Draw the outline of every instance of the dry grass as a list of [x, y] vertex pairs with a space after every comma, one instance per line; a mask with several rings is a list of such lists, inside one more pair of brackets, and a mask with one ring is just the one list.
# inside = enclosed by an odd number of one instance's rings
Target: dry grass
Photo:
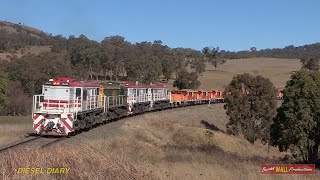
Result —
[[[296, 71], [301, 69], [301, 64], [299, 59], [288, 59], [266, 58], [250, 58], [246, 59], [238, 59], [228, 60], [223, 66], [219, 66], [216, 70], [212, 64], [206, 64], [206, 70], [199, 78], [201, 84], [198, 89], [210, 90], [213, 89], [224, 89], [225, 86], [229, 84], [232, 79], [236, 74], [249, 73], [255, 75], [261, 75], [268, 78], [272, 81], [276, 88], [283, 88], [288, 80], [289, 80], [292, 72]], [[173, 87], [173, 80], [171, 80], [164, 85], [168, 86], [171, 90]]]
[[16, 25], [17, 25], [21, 28], [25, 30], [31, 31], [34, 34], [42, 33], [43, 32], [38, 29], [28, 26], [19, 24], [19, 25], [17, 24], [5, 21], [0, 21], [0, 28], [6, 30], [10, 33], [19, 33], [15, 30], [17, 29], [13, 27]]
[[244, 73], [250, 73], [254, 75], [261, 75], [268, 78], [273, 82], [275, 86], [279, 88], [283, 88], [287, 80], [289, 80], [292, 71], [300, 70], [301, 66], [300, 60], [296, 59], [286, 59], [264, 58], [250, 58], [247, 59], [228, 60], [226, 64], [220, 66], [216, 69], [210, 64], [207, 65], [206, 72], [199, 78], [202, 84], [200, 88], [210, 89], [217, 88], [222, 88], [228, 84], [232, 79], [234, 75]]
[[[216, 104], [209, 107], [206, 105], [194, 107], [190, 107], [142, 115], [139, 119], [128, 121], [121, 127], [127, 136], [117, 137], [109, 146], [111, 152], [124, 154], [124, 158], [129, 162], [144, 167], [149, 172], [162, 179], [260, 179], [278, 179], [304, 179], [312, 176], [261, 176], [259, 172], [260, 163], [268, 163], [281, 162], [278, 157], [283, 157], [286, 153], [281, 153], [274, 147], [270, 147], [270, 151], [268, 155], [268, 146], [257, 142], [253, 145], [241, 137], [231, 136], [224, 133], [227, 118], [221, 104]], [[91, 143], [99, 144], [96, 141]]]
[[0, 53], [0, 61], [10, 61], [13, 57], [20, 58], [25, 55], [29, 54], [38, 55], [41, 53], [49, 52], [51, 51], [51, 47], [49, 46], [29, 46], [16, 50], [12, 50], [9, 52]]
[[22, 138], [23, 137], [29, 133], [32, 132], [32, 120], [31, 116], [0, 116], [0, 145], [7, 144], [15, 141]]
[[[125, 162], [122, 157], [117, 154], [111, 154], [103, 150], [86, 145], [81, 147], [74, 148], [66, 147], [59, 147], [51, 148], [49, 152], [48, 149], [41, 149], [36, 151], [32, 150], [27, 150], [10, 152], [6, 155], [1, 164], [1, 179], [74, 179], [155, 179], [154, 177], [140, 169], [133, 166]], [[43, 169], [44, 174], [18, 174], [17, 172], [18, 168], [26, 168], [24, 167], [33, 168], [39, 167]], [[46, 168], [70, 168], [70, 171], [66, 174], [46, 174]]]

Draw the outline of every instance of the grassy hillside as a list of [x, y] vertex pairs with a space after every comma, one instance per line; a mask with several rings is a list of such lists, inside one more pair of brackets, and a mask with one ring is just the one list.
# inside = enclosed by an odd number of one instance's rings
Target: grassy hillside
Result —
[[35, 55], [39, 55], [41, 53], [49, 52], [51, 51], [51, 47], [49, 46], [28, 46], [16, 50], [12, 50], [0, 53], [0, 61], [9, 61], [14, 58], [19, 58], [23, 56], [24, 55], [31, 54]]
[[107, 154], [114, 154], [122, 158], [126, 162], [159, 179], [261, 179], [303, 179], [307, 178], [316, 179], [320, 177], [318, 175], [314, 176], [261, 176], [259, 170], [261, 163], [285, 163], [278, 159], [287, 153], [280, 153], [276, 147], [269, 147], [258, 142], [251, 144], [242, 137], [232, 136], [225, 133], [225, 126], [228, 120], [223, 108], [223, 104], [214, 104], [209, 105], [195, 106], [156, 112], [133, 117], [120, 121], [114, 122], [82, 134], [78, 135], [69, 141], [64, 142], [66, 146], [70, 146], [72, 140], [72, 146], [80, 149], [93, 148], [95, 152]]
[[216, 70], [213, 65], [208, 64], [205, 73], [200, 77], [201, 85], [199, 89], [203, 88], [207, 89], [208, 88], [222, 88], [227, 85], [232, 79], [234, 75], [244, 73], [250, 73], [254, 75], [261, 75], [270, 79], [274, 83], [275, 87], [279, 88], [283, 88], [286, 82], [290, 77], [292, 72], [301, 69], [301, 64], [299, 59], [287, 59], [265, 58], [249, 58], [247, 59], [228, 60], [225, 65], [219, 66]]
[[[255, 75], [261, 75], [267, 78], [269, 78], [276, 88], [284, 88], [287, 82], [290, 78], [292, 72], [296, 71], [301, 69], [301, 64], [299, 59], [288, 59], [266, 58], [250, 58], [246, 59], [233, 59], [229, 60], [223, 65], [219, 66], [215, 69], [212, 64], [206, 64], [206, 70], [199, 78], [201, 84], [198, 89], [204, 90], [218, 89], [222, 89], [229, 84], [232, 79], [236, 74], [249, 73]], [[170, 80], [166, 85], [172, 89], [173, 87], [173, 80]]]
[[21, 33], [23, 34], [27, 34], [34, 37], [39, 39], [42, 38], [49, 38], [49, 35], [46, 33], [38, 29], [32, 27], [26, 26], [22, 24], [17, 24], [5, 21], [0, 21], [0, 30], [4, 30], [9, 33], [12, 34], [17, 34]]
[[54, 38], [48, 34], [41, 31], [35, 28], [19, 24], [9, 23], [11, 22], [0, 21], [0, 61], [9, 61], [14, 58], [19, 58], [24, 55], [31, 54], [37, 55], [43, 52], [47, 52], [51, 51], [50, 45], [54, 42]]
[[286, 154], [280, 153], [276, 148], [272, 147], [268, 150], [268, 146], [258, 142], [253, 145], [241, 137], [230, 136], [225, 133], [225, 126], [228, 119], [223, 109], [223, 104], [216, 104], [209, 107], [207, 105], [170, 110], [165, 113], [159, 112], [144, 115], [138, 119], [126, 122], [121, 128], [128, 136], [116, 138], [109, 146], [115, 152], [121, 153], [125, 154], [125, 159], [132, 163], [143, 167], [156, 176], [165, 179], [237, 179], [240, 177], [246, 179], [256, 179], [260, 177], [259, 170], [260, 163], [268, 163], [279, 162], [278, 158]]

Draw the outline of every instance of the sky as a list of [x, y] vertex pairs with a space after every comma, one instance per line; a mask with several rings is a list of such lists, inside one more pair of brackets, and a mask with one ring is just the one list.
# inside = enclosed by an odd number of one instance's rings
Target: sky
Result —
[[247, 50], [254, 46], [258, 49], [273, 48], [280, 48], [290, 45], [298, 46], [320, 42], [320, 0], [209, 0], [94, 0], [13, 0], [0, 0], [0, 20], [18, 23], [37, 28], [45, 32], [68, 37], [72, 35], [78, 36], [82, 34], [93, 40], [100, 41], [109, 36], [118, 35], [125, 37], [127, 41], [136, 42], [160, 40], [166, 45], [173, 48], [178, 47], [191, 48], [199, 50], [207, 46], [233, 51]]

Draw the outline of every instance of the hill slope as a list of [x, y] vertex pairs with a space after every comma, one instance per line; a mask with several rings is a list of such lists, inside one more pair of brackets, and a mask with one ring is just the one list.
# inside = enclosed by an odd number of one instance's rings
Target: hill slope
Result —
[[[194, 106], [150, 113], [128, 118], [101, 126], [88, 132], [80, 134], [63, 143], [67, 146], [73, 145], [81, 148], [90, 147], [94, 147], [96, 152], [110, 153], [119, 155], [127, 162], [137, 167], [140, 167], [152, 175], [161, 179], [258, 179], [262, 177], [259, 172], [260, 163], [284, 163], [278, 159], [286, 154], [280, 153], [276, 148], [270, 147], [268, 154], [268, 146], [257, 142], [253, 145], [241, 137], [232, 136], [225, 133], [228, 119], [222, 104], [212, 104], [210, 105]], [[296, 176], [281, 176], [281, 179], [297, 179], [306, 178], [307, 176]], [[316, 179], [320, 177], [317, 175], [310, 177]], [[276, 176], [268, 176], [267, 178], [276, 178]]]
[[287, 59], [265, 58], [250, 58], [246, 59], [228, 60], [226, 64], [220, 66], [216, 69], [211, 65], [207, 65], [206, 71], [199, 79], [201, 82], [200, 90], [202, 88], [206, 89], [219, 88], [224, 88], [224, 86], [228, 85], [232, 79], [234, 75], [244, 73], [249, 73], [255, 75], [261, 75], [265, 77], [270, 79], [277, 88], [282, 88], [285, 86], [286, 82], [290, 77], [292, 72], [301, 69], [301, 64], [299, 59]]
[[38, 55], [39, 53], [51, 51], [50, 46], [55, 41], [53, 37], [46, 33], [34, 28], [18, 24], [14, 24], [9, 22], [0, 21], [0, 61], [2, 60], [9, 61], [13, 58], [18, 58], [24, 55], [29, 54], [33, 54]]
[[[249, 73], [255, 75], [261, 75], [267, 78], [269, 78], [276, 88], [283, 89], [290, 78], [292, 72], [296, 71], [301, 69], [301, 64], [299, 59], [289, 59], [267, 58], [249, 58], [245, 59], [232, 59], [228, 60], [224, 65], [219, 66], [215, 69], [213, 65], [207, 63], [205, 71], [199, 78], [201, 85], [197, 88], [203, 90], [222, 89], [229, 84], [232, 79], [236, 74]], [[167, 84], [166, 84], [169, 88], [173, 89], [173, 82], [172, 80]]]

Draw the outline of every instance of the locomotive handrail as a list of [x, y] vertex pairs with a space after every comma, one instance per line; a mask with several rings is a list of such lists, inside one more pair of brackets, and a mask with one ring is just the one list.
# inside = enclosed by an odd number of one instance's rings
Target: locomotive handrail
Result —
[[71, 113], [84, 111], [99, 108], [105, 108], [103, 103], [100, 105], [98, 102], [98, 100], [101, 95], [87, 96], [87, 100], [85, 100], [85, 104], [83, 103], [84, 101], [80, 97], [70, 96], [65, 96], [59, 97], [59, 99], [52, 95], [34, 95], [33, 100], [33, 114], [34, 112], [38, 113], [43, 112], [50, 113], [48, 112], [55, 113]]
[[167, 95], [164, 93], [154, 93], [152, 94], [153, 96], [152, 100], [155, 101], [163, 100], [167, 99]]
[[[59, 99], [55, 98], [57, 96], [49, 95], [34, 95], [33, 104], [33, 111], [36, 112], [42, 111], [49, 112], [55, 111], [57, 112], [61, 112], [61, 113], [66, 111], [66, 109], [70, 109], [71, 105], [75, 106], [75, 104], [79, 104], [79, 102], [73, 99], [69, 99], [71, 98], [68, 96], [59, 97]], [[71, 100], [71, 104], [70, 102]]]
[[[108, 104], [107, 102], [108, 107], [110, 106], [114, 107], [121, 106], [125, 105], [126, 101], [125, 103], [125, 97], [127, 96], [123, 95], [118, 95], [120, 96], [107, 96], [108, 101], [107, 99]], [[112, 101], [112, 105], [111, 103]]]

